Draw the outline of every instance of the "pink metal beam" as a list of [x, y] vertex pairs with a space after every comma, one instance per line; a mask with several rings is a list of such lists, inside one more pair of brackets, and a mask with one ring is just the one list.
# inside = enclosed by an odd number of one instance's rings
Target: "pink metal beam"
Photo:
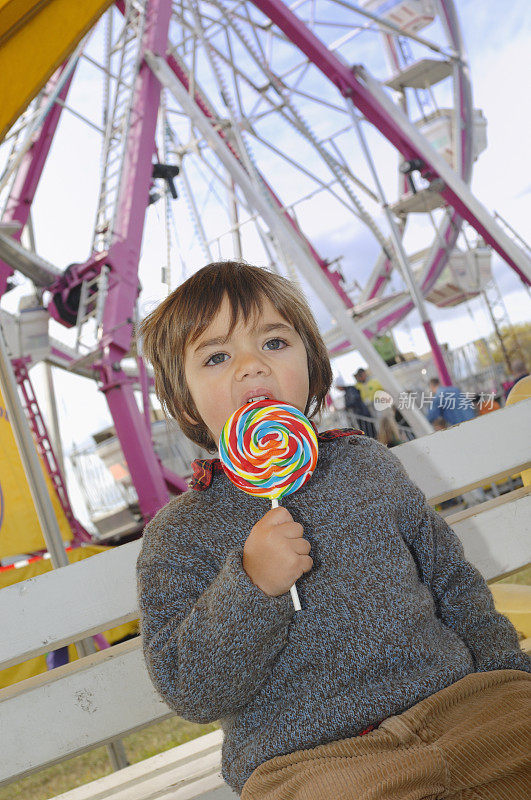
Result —
[[[28, 220], [32, 204], [63, 108], [60, 102], [56, 102], [48, 114], [37, 137], [23, 158], [17, 172], [6, 206], [2, 221], [7, 222], [20, 222], [20, 230], [12, 237], [19, 241], [22, 231]], [[0, 297], [5, 291], [8, 277], [13, 274], [12, 268], [0, 259]], [[53, 75], [47, 85], [48, 92], [52, 93], [68, 64], [63, 64], [61, 68]], [[65, 101], [75, 72], [75, 67], [58, 96], [58, 101]]]
[[[444, 259], [445, 251], [453, 249], [459, 232], [459, 228], [451, 224], [446, 226], [444, 234], [444, 246], [439, 249], [433, 263], [429, 274], [421, 287], [424, 294], [426, 294], [435, 282], [434, 275], [438, 275], [440, 271], [440, 259]], [[387, 330], [393, 327], [411, 312], [414, 308], [414, 304], [410, 300], [408, 302], [388, 314], [375, 325], [376, 332], [366, 329], [363, 331], [370, 340], [374, 335]], [[344, 341], [336, 348], [340, 350], [347, 346], [348, 342]]]
[[[153, 449], [151, 434], [135, 400], [131, 381], [122, 371], [119, 363], [129, 350], [132, 337], [133, 313], [139, 291], [138, 272], [145, 217], [152, 177], [152, 157], [155, 150], [155, 135], [160, 95], [160, 84], [143, 60], [136, 81], [130, 126], [123, 166], [123, 178], [118, 201], [117, 221], [113, 238], [106, 261], [111, 267], [103, 318], [103, 332], [101, 343], [104, 354], [103, 360], [95, 365], [100, 369], [102, 385], [137, 494], [144, 518], [149, 519], [168, 501], [169, 497], [160, 462]], [[170, 0], [152, 0], [146, 7], [145, 31], [142, 48], [162, 55], [166, 52], [172, 4]], [[176, 476], [175, 482], [182, 492], [188, 488], [185, 482]]]
[[[150, 432], [135, 400], [132, 382], [121, 368], [121, 360], [128, 352], [131, 344], [134, 310], [139, 290], [138, 271], [146, 211], [152, 177], [152, 158], [155, 148], [155, 133], [160, 95], [160, 86], [143, 60], [136, 79], [130, 128], [126, 148], [114, 238], [108, 253], [94, 253], [85, 264], [75, 265], [51, 287], [51, 291], [62, 297], [64, 305], [84, 279], [96, 276], [104, 264], [111, 267], [103, 317], [103, 334], [100, 343], [102, 358], [95, 355], [93, 367], [99, 371], [102, 391], [106, 397], [116, 430], [139, 500], [140, 508], [145, 519], [150, 519], [169, 499], [161, 464], [153, 449]], [[164, 54], [166, 50], [172, 0], [153, 0], [148, 5], [142, 49]], [[186, 481], [174, 475], [169, 485], [176, 491], [187, 491]], [[119, 10], [124, 13], [124, 4], [118, 4]], [[53, 314], [53, 302], [49, 308]]]
[[[139, 410], [133, 391], [133, 381], [122, 371], [118, 362], [113, 365], [106, 365], [101, 368], [102, 391], [105, 395], [114, 423], [117, 435], [128, 466], [129, 471], [139, 499], [140, 508], [145, 519], [149, 520], [169, 499], [161, 463], [154, 451], [151, 439], [151, 430], [147, 428], [145, 421]], [[186, 481], [178, 476], [173, 476], [172, 487], [176, 491], [185, 492], [188, 488]]]
[[75, 544], [91, 541], [91, 537], [74, 515], [70, 502], [64, 477], [60, 469], [31, 381], [27, 364], [28, 358], [19, 358], [12, 361], [13, 370], [24, 400], [24, 406], [36, 448], [46, 469], [73, 535]]
[[[104, 262], [113, 267], [104, 315], [105, 360], [97, 364], [102, 382], [102, 390], [105, 394], [139, 499], [140, 507], [145, 518], [150, 519], [168, 499], [166, 481], [174, 491], [187, 491], [187, 483], [178, 476], [162, 476], [161, 464], [154, 452], [150, 436], [135, 400], [131, 381], [122, 372], [119, 365], [131, 342], [133, 310], [138, 292], [138, 268], [145, 214], [151, 179], [151, 165], [160, 88], [147, 66], [142, 64], [138, 80], [133, 112], [133, 121], [124, 168], [125, 180], [119, 200], [117, 235], [108, 254], [94, 254], [85, 265], [74, 265], [68, 275], [58, 280], [51, 290], [67, 293], [85, 278], [98, 274]], [[31, 203], [63, 108], [56, 104], [46, 119], [38, 139], [29, 152], [17, 176], [7, 219], [26, 223]], [[144, 47], [164, 54], [166, 49], [171, 5], [170, 0], [155, 0], [149, 4]], [[59, 96], [65, 98], [70, 80]], [[4, 283], [11, 271], [5, 264], [8, 271], [4, 278]], [[49, 311], [55, 311], [52, 303]], [[0, 287], [2, 275], [0, 266]]]
[[408, 160], [418, 157], [417, 151], [407, 137], [385, 111], [377, 105], [367, 88], [362, 84], [349, 67], [330, 51], [281, 0], [252, 0], [253, 4], [277, 25], [286, 35], [331, 82], [335, 84], [343, 96], [351, 99], [359, 110], [393, 143]]
[[[152, 459], [151, 452], [153, 450], [150, 435], [150, 426], [145, 418], [144, 425], [145, 433], [140, 444], [144, 449], [144, 458], [138, 461], [136, 452], [130, 452], [126, 445], [124, 453], [136, 491], [141, 501], [141, 509], [145, 506], [156, 506], [158, 495], [155, 488], [146, 485], [145, 471], [151, 468], [162, 473], [164, 482], [169, 490], [177, 494], [187, 491], [188, 485], [184, 479], [162, 465], [156, 455]], [[128, 442], [133, 439], [127, 435], [127, 427], [123, 428], [122, 419], [127, 425], [128, 415], [136, 415], [134, 393], [138, 380], [125, 375], [116, 364], [116, 370], [105, 373], [101, 389], [106, 395], [116, 429], [121, 431], [122, 437]], [[67, 363], [72, 361], [71, 355], [53, 346], [51, 350], [53, 356]], [[141, 388], [144, 395], [143, 381], [152, 386], [154, 381], [146, 374], [144, 379], [140, 379]], [[124, 413], [124, 404], [129, 405], [129, 413]], [[92, 377], [89, 373], [86, 377]]]
[[431, 348], [435, 366], [441, 380], [442, 385], [448, 386], [452, 384], [452, 380], [449, 373], [443, 354], [436, 338], [431, 321], [425, 319], [422, 323]]
[[[152, 157], [155, 150], [155, 134], [160, 96], [160, 84], [143, 60], [137, 78], [129, 133], [123, 168], [123, 178], [118, 201], [117, 221], [108, 257], [113, 266], [113, 279], [109, 288], [103, 321], [103, 344], [111, 344], [127, 353], [131, 341], [132, 323], [123, 321], [131, 318], [138, 293], [138, 271], [145, 217], [152, 177]], [[151, 0], [146, 7], [147, 16], [142, 51], [148, 50], [164, 56], [167, 46], [169, 25], [172, 7], [171, 0]]]
[[[427, 165], [422, 174], [431, 180], [440, 177], [435, 167], [426, 161], [424, 155], [419, 152], [415, 144], [386, 110], [363, 84], [349, 66], [338, 59], [281, 0], [252, 0], [253, 4], [277, 25], [285, 34], [327, 78], [335, 84], [343, 96], [350, 99], [362, 113], [402, 154], [407, 160], [419, 159]], [[474, 227], [520, 277], [524, 283], [529, 284], [529, 280], [505, 249], [484, 226], [475, 214], [450, 187], [446, 186], [441, 193], [445, 200], [468, 222]]]

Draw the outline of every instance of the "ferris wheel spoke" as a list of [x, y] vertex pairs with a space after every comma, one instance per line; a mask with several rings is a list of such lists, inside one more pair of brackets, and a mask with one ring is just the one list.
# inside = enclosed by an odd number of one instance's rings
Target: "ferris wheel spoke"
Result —
[[215, 80], [216, 81], [218, 90], [230, 118], [232, 125], [232, 132], [240, 155], [252, 180], [256, 182], [256, 178], [254, 174], [254, 166], [250, 154], [237, 123], [235, 110], [225, 81], [216, 59], [214, 49], [206, 39], [203, 28], [201, 19], [194, 6], [192, 12], [197, 32], [202, 44]]
[[[339, 183], [339, 179], [335, 177], [332, 181], [325, 182], [319, 179], [314, 173], [307, 169], [299, 162], [291, 158], [283, 151], [276, 147], [269, 141], [254, 133], [254, 139], [261, 143], [289, 164], [316, 183], [317, 183], [321, 191], [327, 191], [340, 203], [347, 209], [361, 219], [361, 217], [357, 209], [338, 195], [332, 187]], [[299, 203], [311, 196], [314, 196], [315, 192], [312, 192], [305, 197], [300, 198]]]
[[440, 349], [431, 331], [431, 324], [424, 298], [414, 278], [409, 261], [403, 245], [401, 233], [391, 212], [380, 180], [364, 136], [358, 115], [351, 101], [346, 101], [368, 165], [374, 180], [376, 188], [390, 228], [390, 233], [400, 272], [420, 316], [421, 321], [428, 334], [432, 339], [431, 344], [433, 353], [445, 380], [450, 385], [451, 380]]
[[[251, 223], [254, 225], [262, 245], [271, 265], [278, 269], [278, 263], [285, 259], [285, 253], [283, 253], [277, 239], [274, 235], [271, 230], [265, 232], [262, 227], [260, 216], [258, 212], [254, 211], [245, 197], [240, 197], [238, 201], [245, 211], [248, 216], [238, 221], [238, 232], [244, 229], [245, 226]], [[209, 162], [203, 151], [200, 156], [203, 165], [224, 188], [229, 196], [235, 197], [235, 189], [233, 180], [228, 173], [224, 173], [223, 166], [219, 162], [215, 164]], [[220, 238], [216, 236], [207, 242], [208, 247], [218, 242]], [[235, 248], [235, 254], [238, 255], [238, 252]]]
[[[249, 6], [250, 5], [246, 4], [243, 7], [245, 17], [259, 51], [263, 62], [268, 64], [268, 60], [260, 38], [251, 18]], [[224, 4], [220, 2], [219, 5], [223, 6], [225, 18], [230, 22], [231, 20], [231, 16]]]
[[[268, 66], [263, 61], [259, 53], [255, 51], [239, 26], [235, 25], [233, 29], [258, 67], [262, 69], [286, 107], [289, 114], [281, 107], [277, 111], [293, 125], [304, 138], [315, 148], [330, 170], [350, 201], [350, 210], [366, 224], [376, 237], [385, 250], [386, 242], [374, 220], [370, 216], [350, 189], [343, 176], [343, 170], [339, 169], [337, 163], [319, 143], [307, 124], [280, 87], [276, 80], [271, 80], [272, 75]], [[275, 151], [274, 146], [258, 135], [255, 130], [254, 136]], [[210, 44], [210, 53], [222, 57], [217, 48]], [[224, 5], [214, 0], [210, 2], [225, 13]], [[221, 91], [225, 93], [225, 101], [230, 106], [225, 86]], [[290, 163], [303, 171], [305, 170], [292, 159]], [[336, 193], [331, 190], [331, 194], [344, 204], [344, 202]], [[233, 63], [232, 49], [229, 53], [228, 63]], [[220, 85], [221, 77], [218, 70], [217, 78]], [[291, 160], [286, 155], [280, 153], [286, 160]], [[233, 134], [239, 139], [237, 130]], [[328, 183], [327, 187], [331, 187], [334, 183]], [[388, 253], [393, 258], [392, 252]], [[278, 147], [275, 152], [279, 152]]]
[[296, 87], [291, 87], [290, 91], [285, 93], [289, 96], [295, 94], [304, 100], [309, 100], [317, 104], [322, 107], [326, 107], [333, 110], [337, 112], [342, 112], [344, 109], [339, 105], [325, 100], [321, 98], [316, 95], [311, 94], [307, 91], [303, 91]]
[[200, 214], [199, 214], [192, 189], [187, 175], [187, 171], [183, 159], [180, 166], [180, 179], [183, 185], [185, 199], [196, 235], [204, 255], [209, 262], [213, 260]]
[[[300, 114], [296, 112], [292, 104], [286, 101], [286, 93], [278, 93], [281, 103], [277, 104], [266, 95], [260, 94], [258, 101], [247, 115], [239, 102], [241, 115], [247, 119], [253, 124], [271, 113], [279, 113], [300, 132], [302, 127]], [[364, 189], [371, 197], [375, 197], [373, 192], [354, 176], [344, 164], [340, 164], [329, 154], [323, 155], [322, 143], [319, 142], [312, 136], [307, 139], [315, 146], [321, 156], [332, 163], [334, 167], [338, 167], [348, 175], [359, 187]], [[253, 136], [289, 161], [289, 157], [254, 131]], [[233, 67], [244, 82], [258, 93], [258, 89], [241, 70]], [[269, 102], [271, 107], [263, 114], [257, 115], [258, 103]], [[233, 64], [233, 60], [228, 58], [216, 48], [212, 47], [217, 56], [228, 64]], [[315, 179], [314, 175], [291, 159], [292, 163], [311, 177]], [[345, 111], [341, 107], [327, 104], [336, 110]], [[285, 105], [293, 117], [286, 113]], [[315, 98], [316, 102], [320, 102], [319, 98]]]
[[389, 20], [371, 12], [367, 9], [351, 3], [346, 0], [333, 0], [338, 5], [347, 8], [372, 20], [377, 23], [378, 27], [391, 34], [397, 36], [403, 36], [409, 38], [426, 47], [434, 52], [444, 55], [445, 57], [458, 58], [458, 54], [453, 49], [449, 51], [424, 37], [419, 36], [411, 31], [400, 27]]

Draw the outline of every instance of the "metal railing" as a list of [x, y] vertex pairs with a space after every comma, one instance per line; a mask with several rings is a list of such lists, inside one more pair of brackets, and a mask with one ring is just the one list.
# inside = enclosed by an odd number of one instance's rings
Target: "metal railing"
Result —
[[[336, 409], [322, 417], [321, 422], [318, 426], [320, 430], [326, 430], [332, 428], [343, 428], [348, 427], [362, 430], [364, 434], [373, 438], [377, 438], [381, 416], [365, 416], [356, 414], [349, 409]], [[399, 434], [404, 443], [416, 438], [414, 433], [408, 426], [397, 423]]]

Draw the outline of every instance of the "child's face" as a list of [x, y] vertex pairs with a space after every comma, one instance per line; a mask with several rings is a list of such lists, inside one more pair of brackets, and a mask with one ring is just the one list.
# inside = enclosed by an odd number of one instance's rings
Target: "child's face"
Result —
[[263, 298], [262, 312], [254, 318], [250, 317], [246, 324], [241, 317], [227, 340], [230, 323], [230, 305], [225, 297], [217, 315], [196, 342], [186, 346], [184, 364], [187, 384], [199, 414], [217, 443], [225, 423], [231, 414], [252, 398], [263, 396], [289, 403], [304, 413], [309, 395], [309, 381], [307, 355], [302, 339], [290, 323], [279, 314], [269, 300]]

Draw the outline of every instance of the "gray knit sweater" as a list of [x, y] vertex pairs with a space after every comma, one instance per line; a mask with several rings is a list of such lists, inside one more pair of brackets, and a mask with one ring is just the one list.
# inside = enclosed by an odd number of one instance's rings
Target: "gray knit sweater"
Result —
[[401, 712], [472, 672], [509, 668], [531, 671], [531, 661], [520, 649], [512, 623], [494, 610], [491, 594], [478, 571], [465, 560], [459, 539], [427, 503], [420, 489], [410, 481], [397, 457], [371, 438], [352, 434], [326, 440], [321, 436], [318, 465], [309, 483], [282, 501], [311, 543], [314, 568], [297, 582], [303, 611], [294, 613], [290, 594], [270, 598], [251, 582], [242, 567], [242, 549], [253, 525], [269, 510], [270, 501], [249, 496], [234, 487], [223, 473], [215, 470], [210, 485], [201, 491], [188, 491], [165, 506], [146, 527], [138, 565], [138, 585], [144, 653], [151, 680], [165, 701], [182, 717], [199, 723], [221, 719], [224, 732], [223, 777], [238, 793], [256, 766], [275, 756], [352, 736], [390, 716]]

